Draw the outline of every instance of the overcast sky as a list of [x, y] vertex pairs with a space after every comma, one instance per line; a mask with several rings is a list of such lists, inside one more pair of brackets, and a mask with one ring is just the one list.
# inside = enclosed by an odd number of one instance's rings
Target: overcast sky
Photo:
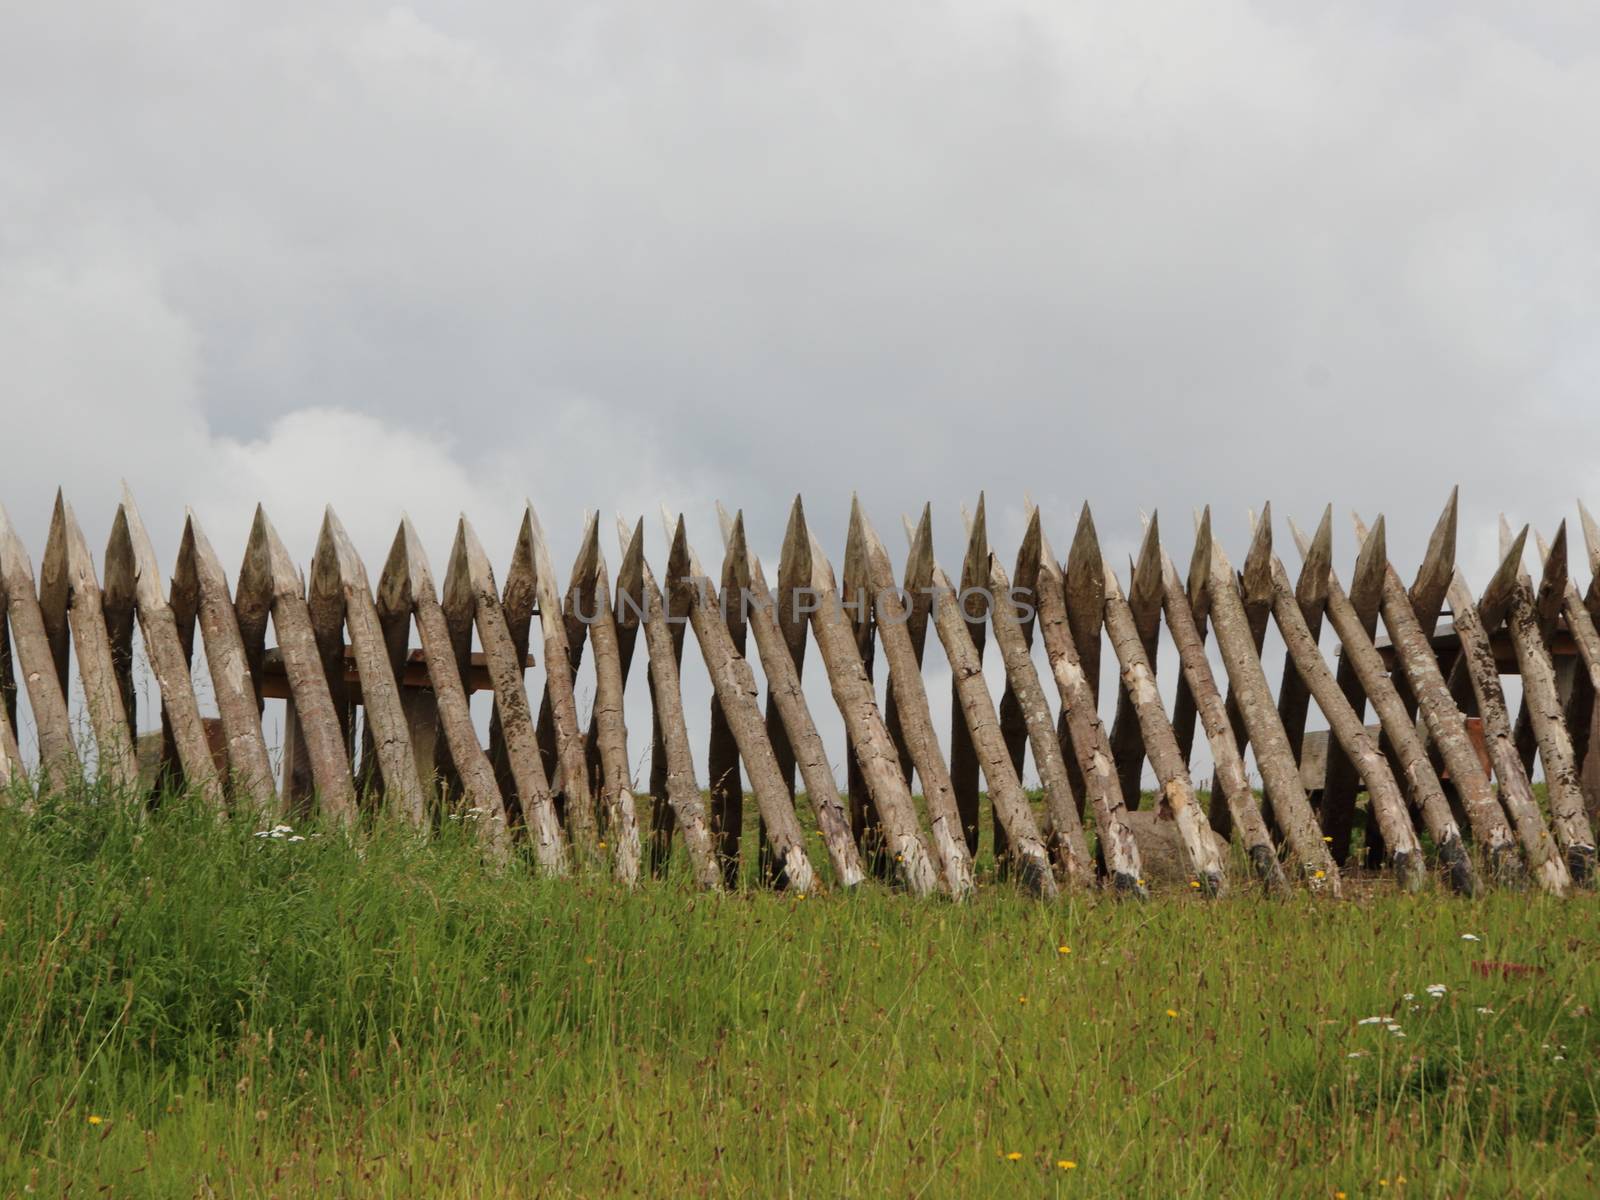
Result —
[[302, 557], [332, 500], [375, 571], [404, 507], [441, 567], [457, 512], [465, 509], [503, 566], [524, 496], [533, 498], [565, 564], [587, 507], [636, 514], [660, 501], [685, 509], [703, 558], [719, 558], [712, 500], [744, 507], [757, 548], [772, 558], [794, 492], [837, 558], [852, 488], [899, 553], [898, 514], [932, 499], [942, 558], [958, 559], [960, 504], [987, 488], [995, 541], [1010, 559], [1030, 492], [1060, 550], [1085, 499], [1114, 555], [1137, 541], [1140, 509], [1161, 509], [1176, 559], [1188, 559], [1190, 510], [1209, 502], [1237, 559], [1248, 507], [1273, 500], [1286, 562], [1297, 565], [1283, 516], [1309, 522], [1332, 500], [1341, 570], [1355, 553], [1344, 511], [1387, 512], [1396, 561], [1408, 572], [1452, 483], [1463, 485], [1463, 563], [1480, 586], [1492, 564], [1496, 512], [1550, 529], [1581, 496], [1600, 502], [1600, 68], [1600, 10], [1590, 3], [1148, 4], [1001, 0], [853, 3], [204, 3], [34, 4], [0, 0], [0, 497], [37, 557], [56, 485], [64, 485], [96, 550], [105, 543], [119, 477], [130, 481], [168, 566], [189, 502], [231, 568], [259, 499]]

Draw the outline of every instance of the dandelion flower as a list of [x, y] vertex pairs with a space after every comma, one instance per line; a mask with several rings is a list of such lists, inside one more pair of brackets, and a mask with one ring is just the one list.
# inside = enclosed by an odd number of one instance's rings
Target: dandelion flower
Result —
[[607, 843], [603, 840], [598, 842], [598, 848], [602, 849], [602, 850], [607, 848]]
[[1343, 1191], [1336, 1191], [1334, 1194], [1335, 1200], [1347, 1200], [1347, 1194]]
[[1020, 1161], [1023, 1156], [1021, 1152], [1013, 1151], [1006, 1154], [1006, 1160], [1013, 1162]]
[[1330, 835], [1325, 835], [1322, 840], [1326, 843], [1332, 844], [1334, 838]]
[[1057, 950], [1059, 955], [1067, 955], [1071, 953], [1071, 949], [1069, 945], [1063, 944], [1058, 946]]
[[1176, 1018], [1180, 1015], [1177, 1010], [1170, 1008], [1166, 1010], [1166, 1015], [1170, 1018]]
[[1319, 869], [1314, 872], [1314, 878], [1319, 879], [1325, 878], [1325, 870]]
[[1200, 889], [1200, 883], [1196, 880], [1191, 880], [1189, 885], [1193, 889]]
[[1026, 995], [1018, 995], [1018, 1003], [1021, 1005], [1025, 1005], [1028, 1003], [1028, 999]]
[[1076, 1169], [1077, 1163], [1073, 1160], [1063, 1159], [1057, 1161], [1057, 1167], [1062, 1170], [1071, 1170]]
[[103, 1123], [103, 1117], [96, 1114], [92, 1114], [88, 1116], [87, 1120], [90, 1125], [95, 1125], [97, 1126]]

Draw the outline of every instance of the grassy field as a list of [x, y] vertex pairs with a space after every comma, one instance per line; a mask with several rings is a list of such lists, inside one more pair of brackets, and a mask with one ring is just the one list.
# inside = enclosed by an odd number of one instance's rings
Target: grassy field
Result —
[[[1563, 904], [1524, 894], [1467, 902], [1439, 893], [1348, 901], [1164, 898], [1144, 906], [1091, 898], [1045, 907], [994, 884], [966, 908], [890, 895], [700, 897], [669, 881], [626, 895], [605, 883], [488, 875], [455, 825], [430, 846], [394, 834], [364, 839], [359, 852], [339, 837], [257, 838], [248, 826], [218, 827], [180, 801], [140, 825], [79, 798], [26, 818], [0, 811], [0, 1193], [142, 1196], [438, 1195], [1039, 1196], [1592, 1196], [1600, 1193], [1597, 1087], [1600, 922], [1592, 894]], [[1509, 977], [1473, 966], [1488, 959], [1535, 968]]]

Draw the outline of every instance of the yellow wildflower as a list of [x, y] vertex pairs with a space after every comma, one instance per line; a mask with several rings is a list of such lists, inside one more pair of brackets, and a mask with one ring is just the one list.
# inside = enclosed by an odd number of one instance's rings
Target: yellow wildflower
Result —
[[90, 1125], [99, 1125], [103, 1123], [103, 1118], [98, 1115], [92, 1114], [88, 1116], [87, 1120]]
[[1071, 949], [1069, 945], [1063, 944], [1058, 946], [1058, 954], [1063, 955], [1067, 955], [1071, 953]]
[[1006, 1154], [1007, 1161], [1015, 1162], [1021, 1160], [1023, 1156], [1021, 1152], [1013, 1151]]
[[1075, 1161], [1067, 1159], [1057, 1160], [1057, 1168], [1064, 1170], [1071, 1170], [1076, 1169], [1077, 1165]]
[[1200, 885], [1199, 881], [1195, 880], [1190, 880], [1190, 887], [1193, 889], [1199, 889]]
[[1314, 878], [1319, 879], [1325, 878], [1325, 870], [1319, 869], [1314, 872]]
[[[1323, 836], [1323, 842], [1331, 844], [1333, 841], [1333, 837], [1328, 835]], [[1341, 1195], [1343, 1193], [1338, 1193]]]
[[1019, 1004], [1026, 1005], [1028, 1001], [1027, 995], [1019, 995], [1018, 1000]]
[[1166, 1010], [1166, 1015], [1170, 1018], [1176, 1018], [1180, 1015], [1177, 1010], [1170, 1008]]

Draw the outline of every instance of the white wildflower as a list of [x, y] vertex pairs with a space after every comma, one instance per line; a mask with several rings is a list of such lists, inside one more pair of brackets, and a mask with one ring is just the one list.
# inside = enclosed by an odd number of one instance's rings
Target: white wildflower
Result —
[[1481, 938], [1474, 934], [1470, 933], [1465, 933], [1461, 935], [1461, 941], [1480, 942]]
[[1448, 991], [1446, 985], [1440, 984], [1429, 984], [1425, 989], [1428, 995], [1436, 1000], [1444, 997]]
[[1493, 1015], [1494, 1011], [1491, 1007], [1483, 1006], [1479, 1006], [1476, 1010], [1479, 1015]]
[[1379, 1016], [1374, 1016], [1361, 1019], [1357, 1022], [1358, 1025], [1363, 1026], [1385, 1023], [1386, 1018]]

